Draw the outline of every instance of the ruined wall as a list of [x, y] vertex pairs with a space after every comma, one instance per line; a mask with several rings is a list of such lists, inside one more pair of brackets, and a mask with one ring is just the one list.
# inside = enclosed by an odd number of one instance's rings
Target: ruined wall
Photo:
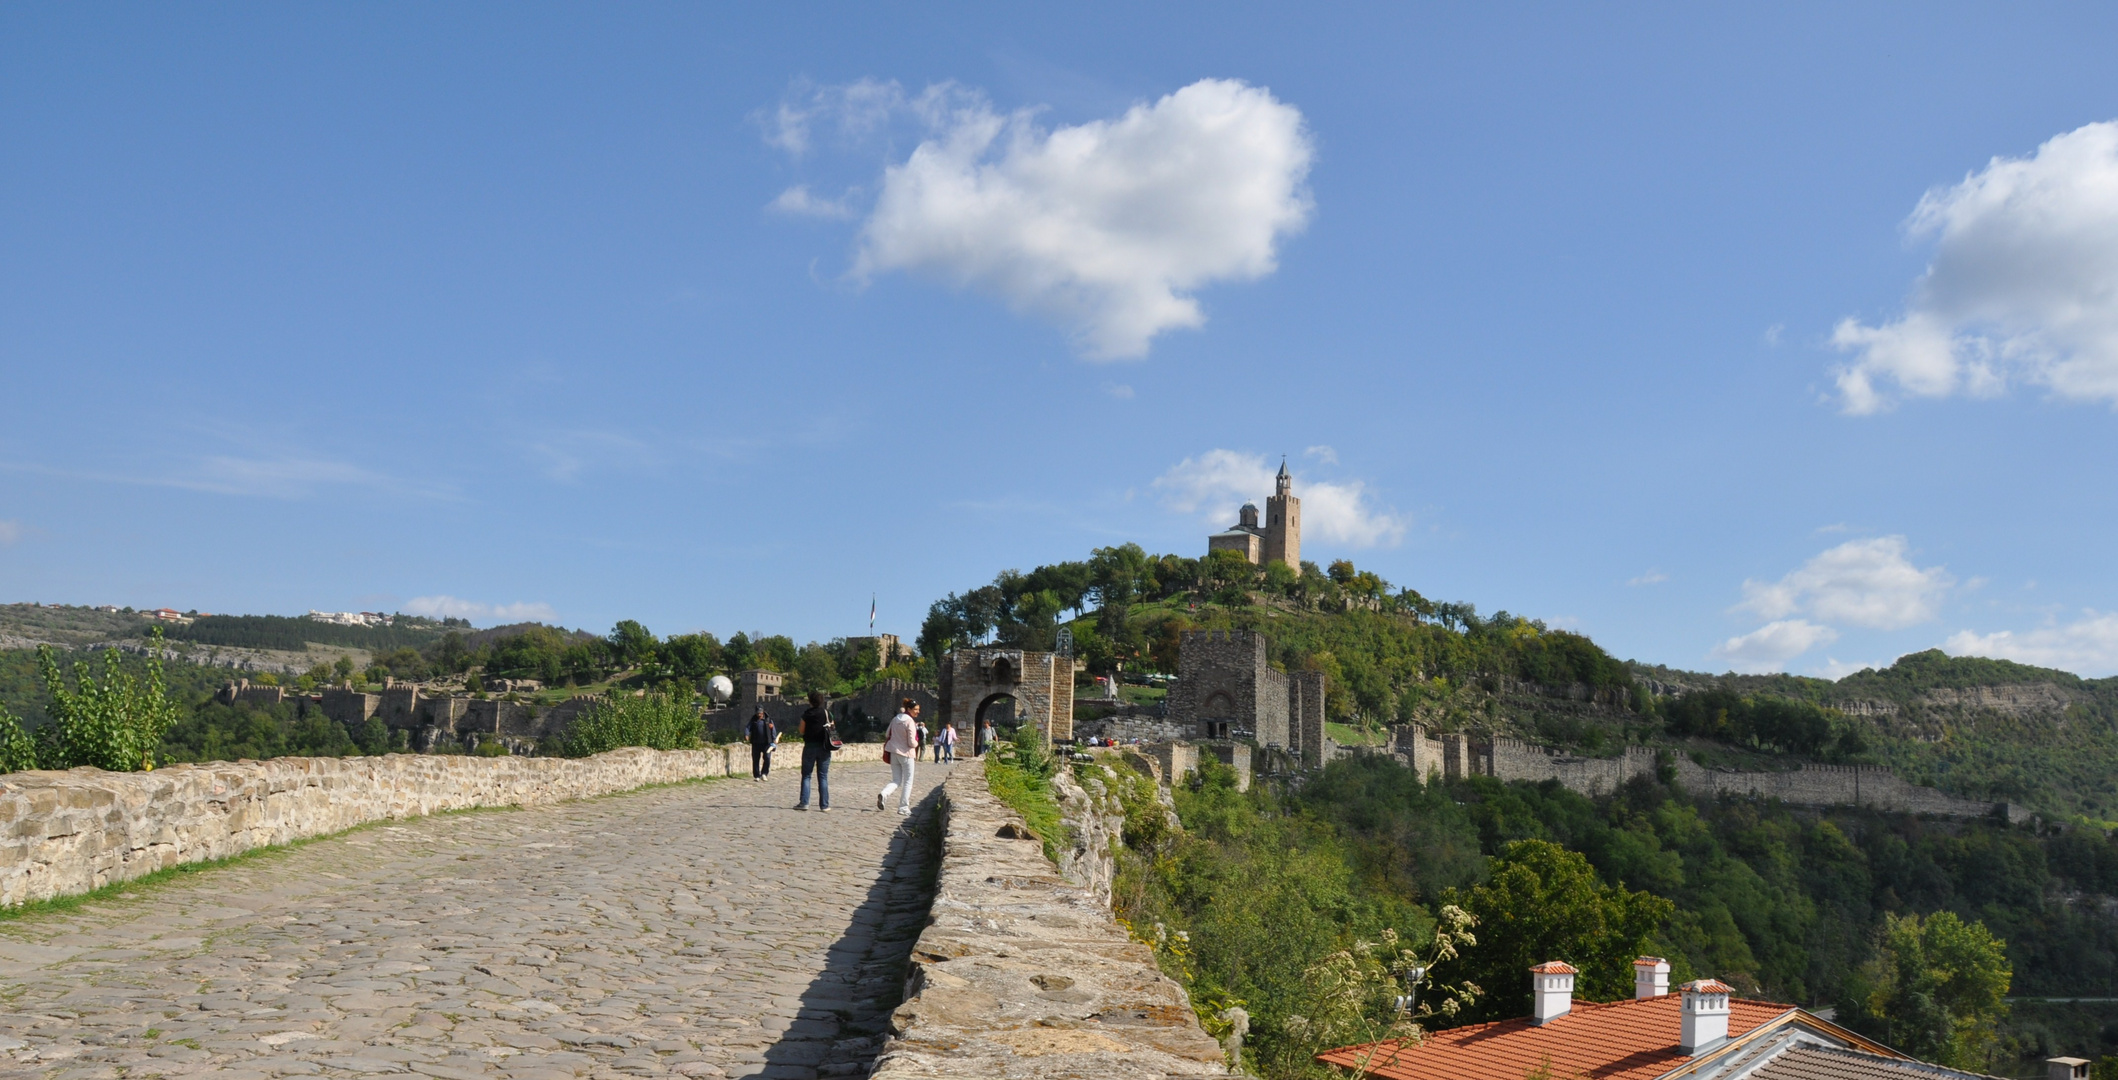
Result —
[[1326, 676], [1322, 672], [1301, 671], [1288, 676], [1289, 708], [1289, 747], [1310, 767], [1319, 768], [1332, 756], [1325, 733]]
[[[1998, 814], [2013, 822], [2028, 819], [2025, 808], [1962, 798], [1906, 782], [1887, 767], [1806, 764], [1791, 771], [1745, 771], [1708, 769], [1679, 754], [1673, 760], [1676, 782], [1692, 795], [1731, 795], [1775, 799], [1794, 804], [1820, 806], [1844, 805], [1961, 818], [1980, 818]], [[1506, 738], [1481, 739], [1455, 733], [1433, 737], [1420, 725], [1403, 725], [1393, 729], [1388, 752], [1423, 777], [1453, 780], [1469, 776], [1488, 776], [1505, 781], [1557, 781], [1569, 789], [1587, 795], [1608, 794], [1634, 777], [1654, 777], [1659, 763], [1655, 749], [1631, 745], [1615, 758], [1597, 758], [1572, 755]]]
[[1170, 716], [1158, 716], [1149, 710], [1123, 711], [1102, 717], [1075, 720], [1074, 733], [1077, 739], [1109, 737], [1123, 741], [1163, 741], [1202, 738], [1201, 722], [1178, 720]]
[[1228, 1077], [1221, 1047], [1199, 1027], [1184, 988], [1161, 974], [1149, 949], [1126, 935], [1095, 888], [1063, 879], [1019, 818], [991, 795], [980, 760], [958, 764], [942, 788], [942, 860], [928, 926], [913, 948], [905, 1002], [891, 1015], [891, 1035], [870, 1075], [878, 1080], [1140, 1080]]

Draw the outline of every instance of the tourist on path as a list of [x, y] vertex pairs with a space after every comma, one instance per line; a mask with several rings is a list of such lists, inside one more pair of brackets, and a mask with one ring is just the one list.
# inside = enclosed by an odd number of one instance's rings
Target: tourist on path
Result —
[[752, 749], [752, 769], [754, 782], [762, 781], [769, 775], [773, 751], [779, 740], [779, 734], [775, 725], [768, 717], [764, 707], [760, 704], [748, 723], [746, 733]]
[[891, 721], [883, 748], [890, 761], [892, 772], [891, 780], [877, 796], [877, 811], [886, 810], [888, 796], [895, 792], [899, 797], [898, 813], [909, 817], [911, 792], [914, 776], [915, 755], [920, 744], [919, 705], [912, 698], [903, 698], [900, 712]]
[[811, 691], [808, 696], [810, 704], [801, 717], [801, 727], [803, 742], [799, 810], [808, 811], [810, 800], [810, 777], [813, 770], [816, 779], [819, 811], [829, 811], [828, 774], [831, 753], [835, 750], [836, 734], [835, 726], [826, 707], [827, 697], [822, 691]]
[[993, 751], [995, 744], [995, 729], [991, 719], [982, 719], [980, 723], [980, 735], [976, 749], [976, 753], [981, 756]]
[[950, 723], [946, 723], [941, 726], [936, 742], [938, 762], [954, 763], [954, 751], [958, 738], [954, 725]]

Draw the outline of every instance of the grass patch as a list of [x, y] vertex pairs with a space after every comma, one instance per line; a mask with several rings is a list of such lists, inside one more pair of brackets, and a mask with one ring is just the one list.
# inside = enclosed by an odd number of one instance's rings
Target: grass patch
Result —
[[1381, 745], [1387, 741], [1386, 733], [1377, 729], [1369, 729], [1328, 721], [1325, 725], [1327, 737], [1341, 745]]
[[1019, 735], [1013, 744], [1002, 744], [998, 751], [985, 756], [988, 787], [1004, 804], [1022, 816], [1025, 824], [1041, 839], [1044, 855], [1056, 865], [1061, 844], [1072, 847], [1071, 831], [1063, 821], [1051, 781], [1059, 763], [1038, 743], [1033, 725], [1024, 725], [1027, 736]]

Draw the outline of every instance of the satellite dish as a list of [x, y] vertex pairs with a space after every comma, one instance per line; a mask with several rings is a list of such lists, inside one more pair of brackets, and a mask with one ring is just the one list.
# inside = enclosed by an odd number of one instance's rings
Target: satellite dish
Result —
[[707, 690], [710, 697], [716, 704], [725, 704], [734, 694], [734, 684], [726, 675], [716, 675], [709, 680]]

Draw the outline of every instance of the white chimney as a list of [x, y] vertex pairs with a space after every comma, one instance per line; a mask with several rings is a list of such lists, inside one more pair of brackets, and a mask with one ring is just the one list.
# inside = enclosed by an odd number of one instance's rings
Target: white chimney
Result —
[[1663, 996], [1668, 993], [1670, 965], [1664, 958], [1650, 956], [1641, 956], [1634, 961], [1636, 983], [1635, 988], [1635, 1000]]
[[2048, 1070], [2048, 1080], [2087, 1080], [2090, 1074], [2090, 1062], [2085, 1059], [2069, 1057], [2056, 1057], [2046, 1059]]
[[1699, 979], [1682, 985], [1680, 1051], [1691, 1056], [1725, 1042], [1728, 1036], [1731, 987], [1714, 979]]
[[1534, 1024], [1541, 1025], [1568, 1013], [1571, 1008], [1571, 1000], [1577, 969], [1561, 961], [1549, 961], [1530, 968], [1533, 1001], [1531, 1019]]

